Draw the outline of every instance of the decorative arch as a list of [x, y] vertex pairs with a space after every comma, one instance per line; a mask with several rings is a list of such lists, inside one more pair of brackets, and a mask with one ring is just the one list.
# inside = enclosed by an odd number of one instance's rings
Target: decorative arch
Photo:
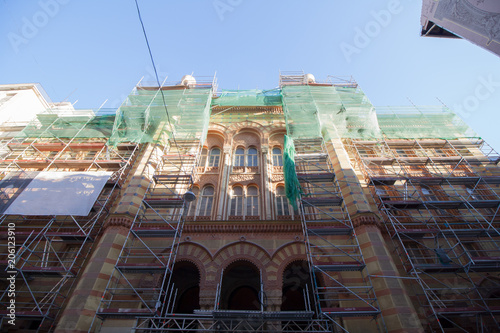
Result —
[[201, 274], [198, 266], [191, 260], [177, 260], [175, 265], [173, 268], [171, 280], [176, 289], [177, 290], [173, 299], [173, 311], [177, 313], [193, 314], [196, 309], [200, 309], [200, 294]]
[[261, 270], [263, 274], [263, 281], [267, 281], [268, 279], [266, 267], [271, 261], [271, 255], [261, 246], [252, 242], [248, 242], [244, 241], [244, 236], [242, 236], [242, 240], [228, 244], [217, 251], [213, 257], [213, 264], [217, 270], [216, 276], [221, 276], [222, 270], [233, 262], [239, 260], [246, 260], [253, 264]]
[[222, 137], [224, 145], [228, 143], [230, 136], [228, 136], [229, 131], [229, 127], [220, 124], [216, 124], [212, 123], [209, 126], [207, 136], [211, 134], [217, 135], [221, 137]]
[[278, 248], [277, 248], [272, 257], [273, 262], [277, 265], [277, 284], [281, 286], [283, 283], [283, 274], [287, 266], [294, 261], [303, 260], [307, 261], [306, 250], [303, 241], [294, 241], [285, 244]]
[[268, 131], [265, 126], [259, 123], [247, 120], [247, 121], [235, 123], [231, 124], [227, 129], [231, 135], [229, 136], [231, 137], [241, 132], [242, 130], [247, 129], [251, 131], [253, 130], [253, 131], [261, 137]]
[[213, 260], [212, 256], [210, 252], [207, 248], [200, 244], [195, 242], [188, 241], [184, 241], [179, 244], [178, 252], [176, 258], [176, 263], [182, 261], [188, 261], [192, 263], [197, 267], [200, 274], [200, 287], [204, 287], [207, 280], [207, 267], [209, 267]]

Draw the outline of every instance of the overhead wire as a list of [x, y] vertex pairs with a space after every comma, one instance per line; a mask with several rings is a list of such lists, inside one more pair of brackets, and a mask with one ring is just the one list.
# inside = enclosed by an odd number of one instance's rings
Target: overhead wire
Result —
[[[150, 57], [155, 75], [158, 86], [161, 94], [167, 118], [168, 123], [171, 124], [170, 118], [165, 98], [159, 79], [154, 59], [152, 52], [146, 32], [145, 28], [138, 3], [138, 0], [135, 0], [136, 7], [139, 20], [140, 21], [143, 33], [147, 46]], [[175, 136], [174, 131], [171, 132], [173, 141], [177, 149], [177, 151], [180, 161], [180, 165], [183, 165], [182, 157], [180, 153], [179, 148]]]

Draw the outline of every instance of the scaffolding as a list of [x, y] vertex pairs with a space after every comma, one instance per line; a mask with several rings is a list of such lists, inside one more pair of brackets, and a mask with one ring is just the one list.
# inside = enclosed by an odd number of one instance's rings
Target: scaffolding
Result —
[[[353, 138], [377, 138], [381, 136], [374, 107], [363, 92], [353, 80], [336, 80], [330, 78], [331, 83], [288, 84], [283, 78], [284, 76], [291, 80], [292, 75], [287, 75], [282, 73], [280, 81], [284, 82], [281, 88], [283, 99], [283, 107], [289, 111], [286, 117], [288, 134], [296, 138], [322, 137], [326, 139]], [[303, 76], [295, 75], [299, 77], [291, 81], [298, 82], [305, 80]]]
[[[352, 131], [346, 121], [335, 123], [325, 118], [340, 113], [340, 118], [350, 120], [345, 110], [351, 110], [356, 117], [362, 115], [372, 118], [372, 107], [366, 101], [356, 84], [351, 81], [344, 81], [340, 85], [330, 84], [303, 84], [304, 80], [303, 73], [281, 73], [280, 81], [282, 85], [283, 104], [288, 136], [294, 141], [294, 147], [285, 147], [285, 151], [295, 150], [294, 158], [296, 177], [300, 187], [294, 196], [289, 196], [292, 206], [296, 197], [299, 197], [299, 206], [305, 241], [307, 257], [315, 288], [316, 304], [316, 311], [320, 318], [331, 320], [336, 330], [347, 332], [346, 324], [353, 320], [380, 320], [380, 311], [371, 281], [366, 271], [362, 252], [341, 192], [339, 181], [335, 176], [327, 150], [325, 139], [347, 135], [357, 137], [358, 129]], [[286, 180], [295, 177], [285, 165], [284, 170]], [[374, 124], [364, 124], [370, 127]]]
[[428, 331], [443, 332], [453, 329], [457, 331], [497, 332], [500, 328], [500, 309], [498, 301], [500, 284], [497, 273], [500, 269], [499, 197], [500, 171], [498, 167], [500, 156], [453, 114], [442, 108], [423, 108], [387, 109], [379, 115], [379, 123], [383, 133], [382, 140], [344, 139], [345, 146], [350, 154], [353, 165], [362, 172], [384, 218], [385, 226], [392, 240], [403, 269], [419, 283], [415, 285], [413, 298], [421, 320], [425, 323]]
[[[103, 171], [112, 173], [87, 216], [65, 215], [32, 215], [6, 214], [2, 208], [3, 214], [0, 219], [1, 256], [0, 263], [2, 276], [15, 276], [16, 317], [20, 320], [29, 322], [24, 325], [36, 332], [53, 331], [53, 325], [92, 247], [94, 241], [117, 193], [127, 174], [138, 152], [137, 144], [120, 144], [112, 148], [106, 144], [111, 131], [114, 118], [114, 110], [70, 110], [50, 109], [40, 114], [21, 130], [12, 131], [12, 137], [3, 136], [0, 161], [1, 197], [3, 209], [10, 204], [36, 175], [48, 172], [64, 173], [70, 171], [84, 172], [88, 174], [99, 173]], [[2, 292], [0, 301], [4, 310], [10, 302], [9, 287], [2, 284]], [[15, 257], [8, 257], [9, 237], [15, 234]], [[7, 325], [8, 311], [1, 310], [2, 324]]]
[[[172, 314], [177, 289], [172, 282], [172, 273], [189, 203], [195, 197], [190, 191], [195, 178], [202, 145], [207, 133], [215, 77], [208, 83], [196, 79], [199, 83], [188, 86], [162, 86], [138, 85], [121, 108], [122, 118], [114, 123], [114, 143], [131, 140], [150, 143], [151, 153], [144, 176], [150, 181], [107, 285], [97, 311], [92, 330], [104, 320], [142, 319], [134, 321], [139, 331], [141, 323]], [[123, 124], [133, 124], [132, 129], [127, 126]]]

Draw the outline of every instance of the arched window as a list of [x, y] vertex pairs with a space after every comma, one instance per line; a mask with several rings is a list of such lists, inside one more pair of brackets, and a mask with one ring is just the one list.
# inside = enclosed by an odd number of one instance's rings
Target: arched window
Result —
[[247, 188], [246, 205], [246, 215], [249, 216], [258, 216], [259, 214], [259, 207], [258, 192], [258, 188], [255, 186], [250, 186]]
[[257, 149], [252, 147], [253, 148], [249, 148], [247, 154], [247, 166], [250, 167], [254, 167], [258, 166], [258, 160]]
[[201, 154], [199, 167], [205, 167], [207, 159], [207, 154], [208, 152], [206, 148], [203, 148]]
[[234, 166], [245, 166], [245, 164], [244, 157], [245, 157], [243, 148], [237, 148], [235, 152], [234, 162]]
[[214, 194], [214, 187], [210, 185], [207, 186], [203, 188], [198, 209], [198, 216], [210, 216], [212, 211], [213, 200]]
[[278, 186], [276, 190], [276, 197], [277, 215], [280, 216], [286, 215], [290, 215], [290, 211], [286, 196], [285, 195], [285, 190], [284, 186]]
[[243, 216], [243, 188], [240, 186], [236, 186], [232, 188], [231, 201], [230, 215], [233, 216]]
[[273, 162], [273, 166], [283, 166], [282, 153], [280, 148], [273, 148], [272, 151]]
[[219, 166], [220, 156], [220, 149], [218, 148], [212, 148], [210, 152], [209, 164], [209, 167], [217, 167]]
[[195, 195], [195, 200], [189, 203], [188, 212], [187, 216], [193, 216], [195, 215], [197, 200], [199, 193], [199, 188], [197, 187], [193, 187], [192, 191]]

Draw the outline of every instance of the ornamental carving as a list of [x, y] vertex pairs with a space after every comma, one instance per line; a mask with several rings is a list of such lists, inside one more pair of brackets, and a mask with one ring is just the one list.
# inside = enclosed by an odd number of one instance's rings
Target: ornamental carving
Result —
[[271, 174], [271, 181], [274, 182], [280, 182], [284, 181], [284, 177], [283, 174]]
[[229, 179], [230, 183], [234, 183], [253, 182], [258, 182], [260, 177], [258, 175], [250, 174], [232, 174]]

